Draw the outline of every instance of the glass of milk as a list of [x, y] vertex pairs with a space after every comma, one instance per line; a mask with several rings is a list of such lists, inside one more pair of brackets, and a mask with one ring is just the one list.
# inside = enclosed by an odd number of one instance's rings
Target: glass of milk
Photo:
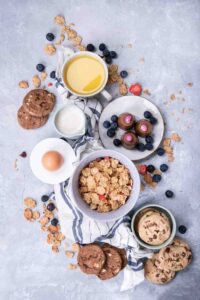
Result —
[[57, 132], [64, 137], [74, 140], [77, 139], [85, 134], [86, 130], [86, 123], [87, 125], [86, 117], [84, 113], [77, 105], [73, 104], [68, 104], [59, 109], [58, 111], [55, 115], [54, 122], [55, 127]]

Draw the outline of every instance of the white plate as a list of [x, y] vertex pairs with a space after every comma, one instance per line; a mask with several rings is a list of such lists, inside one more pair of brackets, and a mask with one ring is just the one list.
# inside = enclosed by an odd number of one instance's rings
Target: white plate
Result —
[[[105, 148], [115, 150], [125, 155], [130, 159], [134, 161], [140, 160], [145, 158], [153, 153], [157, 149], [160, 144], [163, 137], [164, 131], [164, 124], [162, 116], [158, 109], [153, 103], [142, 97], [136, 96], [125, 96], [118, 98], [107, 105], [103, 111], [100, 118], [99, 125], [99, 132], [101, 140]], [[152, 136], [154, 137], [154, 148], [150, 151], [146, 150], [143, 152], [138, 151], [137, 149], [129, 150], [122, 147], [118, 147], [114, 146], [113, 141], [116, 138], [120, 138], [124, 131], [120, 129], [117, 129], [115, 138], [109, 138], [107, 135], [107, 129], [103, 128], [103, 123], [106, 119], [110, 121], [111, 116], [115, 114], [119, 115], [122, 113], [127, 112], [131, 113], [138, 119], [143, 119], [144, 117], [143, 115], [146, 110], [150, 111], [157, 120], [158, 121], [156, 125], [154, 125]], [[141, 142], [145, 143], [144, 139], [139, 138]]]
[[[71, 176], [72, 173], [74, 169], [73, 164], [75, 160], [75, 155], [74, 151], [70, 145], [68, 143], [61, 139], [57, 138], [47, 138], [47, 139], [40, 141], [33, 149], [30, 156], [30, 166], [34, 175], [40, 180], [45, 183], [52, 184], [56, 184], [64, 181]], [[55, 171], [52, 172], [45, 169], [42, 164], [42, 157], [45, 153], [49, 151], [54, 151], [52, 150], [57, 151], [63, 156], [64, 160], [64, 162], [62, 166], [59, 170]]]

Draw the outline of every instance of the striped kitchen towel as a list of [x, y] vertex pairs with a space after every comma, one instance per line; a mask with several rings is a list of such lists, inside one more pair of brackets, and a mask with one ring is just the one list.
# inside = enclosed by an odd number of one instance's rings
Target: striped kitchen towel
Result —
[[[141, 249], [132, 234], [130, 228], [130, 216], [125, 216], [118, 220], [110, 222], [101, 222], [91, 219], [80, 212], [76, 207], [72, 197], [70, 179], [69, 179], [64, 182], [54, 186], [54, 193], [51, 194], [51, 198], [56, 200], [58, 211], [58, 215], [62, 232], [66, 237], [66, 238], [81, 244], [86, 244], [94, 242], [106, 242], [120, 248], [125, 248], [127, 252], [128, 265], [124, 270], [124, 279], [120, 290], [124, 291], [134, 287], [144, 280], [144, 260], [152, 255], [151, 251]], [[63, 99], [63, 101], [72, 101], [84, 111], [88, 120], [88, 128], [86, 134], [77, 140], [75, 141], [68, 141], [74, 150], [77, 158], [75, 165], [79, 162], [81, 158], [91, 152], [103, 148], [99, 138], [98, 130], [96, 130], [101, 113], [102, 107], [97, 99], [89, 99], [89, 100], [77, 98], [73, 96], [69, 97], [68, 93], [64, 88], [60, 79], [58, 78], [56, 85], [59, 94]], [[59, 76], [64, 57], [64, 52], [68, 53], [67, 48], [61, 48], [62, 53], [58, 57], [57, 77]]]

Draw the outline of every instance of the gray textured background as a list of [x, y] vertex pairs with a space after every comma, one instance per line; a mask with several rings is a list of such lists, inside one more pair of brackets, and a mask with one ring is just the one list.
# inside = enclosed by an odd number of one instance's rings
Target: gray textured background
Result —
[[[0, 89], [1, 106], [0, 111], [0, 131], [1, 143], [0, 184], [0, 299], [5, 300], [82, 299], [105, 299], [113, 300], [126, 299], [155, 300], [200, 299], [199, 289], [200, 271], [199, 255], [200, 251], [199, 219], [200, 215], [199, 186], [199, 122], [198, 115], [199, 111], [200, 45], [199, 33], [200, 25], [200, 0], [177, 1], [154, 1], [84, 0], [28, 1], [0, 0], [0, 26], [1, 30], [0, 61], [1, 72]], [[41, 61], [48, 64], [48, 70], [53, 70], [56, 58], [47, 59], [43, 52], [43, 46], [45, 42], [45, 34], [55, 28], [52, 22], [53, 17], [59, 13], [64, 13], [68, 21], [75, 23], [77, 29], [87, 42], [99, 43], [104, 42], [119, 53], [118, 63], [121, 69], [128, 69], [130, 73], [129, 82], [140, 81], [144, 88], [148, 88], [152, 94], [149, 98], [159, 106], [167, 123], [167, 130], [170, 134], [173, 130], [183, 136], [183, 141], [175, 146], [175, 160], [156, 191], [149, 191], [142, 195], [138, 204], [154, 201], [170, 208], [176, 217], [178, 225], [184, 224], [189, 228], [185, 236], [191, 245], [194, 253], [194, 260], [190, 267], [178, 274], [174, 281], [165, 286], [155, 286], [145, 281], [133, 291], [118, 293], [122, 274], [116, 279], [106, 282], [100, 282], [95, 278], [86, 276], [77, 271], [73, 272], [67, 271], [67, 260], [63, 254], [55, 255], [47, 246], [44, 235], [40, 232], [39, 225], [26, 222], [23, 217], [23, 198], [29, 195], [39, 200], [39, 196], [51, 188], [39, 182], [31, 173], [27, 159], [20, 158], [18, 162], [19, 171], [14, 171], [14, 162], [21, 151], [26, 150], [29, 155], [33, 146], [42, 138], [56, 136], [51, 122], [41, 129], [30, 132], [22, 130], [16, 122], [16, 112], [26, 92], [17, 88], [18, 81], [22, 79], [30, 79], [35, 72], [35, 65]], [[162, 103], [167, 101], [172, 93], [178, 93], [181, 89], [185, 102], [177, 101], [167, 106]], [[172, 189], [177, 196], [173, 199], [166, 199], [163, 192], [168, 188]], [[159, 166], [159, 162], [166, 159], [156, 157], [149, 160]], [[187, 86], [187, 82], [193, 82], [192, 89]], [[180, 110], [185, 107], [187, 111], [183, 115]], [[141, 57], [145, 57], [145, 63], [140, 62]], [[194, 112], [189, 112], [187, 108], [192, 108]], [[127, 47], [129, 43], [133, 44], [132, 48]]]

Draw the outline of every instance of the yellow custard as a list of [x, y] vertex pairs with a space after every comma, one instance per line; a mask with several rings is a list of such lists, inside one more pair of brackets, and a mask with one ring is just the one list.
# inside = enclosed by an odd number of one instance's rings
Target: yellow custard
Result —
[[91, 56], [87, 55], [82, 55], [75, 57], [66, 64], [63, 71], [63, 75], [64, 81], [67, 87], [73, 92], [80, 95], [89, 95], [94, 93], [100, 90], [105, 81], [105, 70], [103, 64], [97, 59]]

